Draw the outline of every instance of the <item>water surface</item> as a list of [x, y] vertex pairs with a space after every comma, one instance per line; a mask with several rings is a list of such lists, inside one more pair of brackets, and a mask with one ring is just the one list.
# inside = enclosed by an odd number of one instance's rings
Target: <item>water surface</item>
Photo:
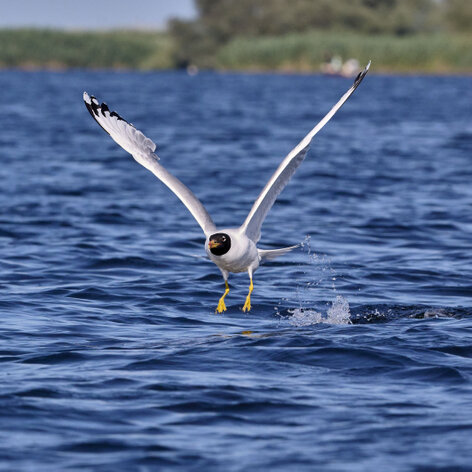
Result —
[[155, 73], [68, 72], [64, 73], [1, 71], [0, 192], [0, 406], [0, 469], [20, 471], [274, 470], [325, 471], [472, 470], [472, 302], [472, 163], [471, 78], [368, 76], [351, 99], [317, 137], [307, 159], [274, 206], [263, 227], [261, 248], [274, 248], [303, 242], [302, 248], [257, 270], [250, 314], [241, 311], [248, 288], [247, 275], [233, 275], [224, 316], [213, 314], [224, 287], [218, 269], [204, 257], [202, 232], [185, 208], [155, 177], [133, 161], [90, 118], [81, 100], [83, 89], [98, 96], [157, 142], [161, 162], [194, 190], [219, 226], [238, 226], [279, 162], [351, 84], [347, 79], [310, 76]]

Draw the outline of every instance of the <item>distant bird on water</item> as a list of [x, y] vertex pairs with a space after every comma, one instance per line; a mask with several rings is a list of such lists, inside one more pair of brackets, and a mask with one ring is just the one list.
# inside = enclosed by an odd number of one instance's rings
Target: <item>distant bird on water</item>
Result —
[[156, 144], [115, 112], [111, 112], [105, 103], [100, 104], [95, 97], [84, 92], [83, 97], [86, 106], [91, 115], [104, 130], [110, 135], [112, 139], [133, 156], [136, 161], [149, 170], [169, 188], [182, 201], [201, 227], [206, 237], [205, 249], [209, 257], [219, 268], [223, 276], [226, 290], [219, 300], [216, 310], [219, 314], [226, 311], [225, 298], [229, 291], [228, 278], [230, 272], [236, 273], [247, 272], [250, 279], [249, 291], [242, 311], [249, 311], [251, 307], [251, 294], [253, 290], [253, 274], [262, 261], [273, 259], [288, 252], [298, 246], [293, 246], [272, 250], [260, 250], [256, 245], [260, 239], [262, 223], [275, 201], [305, 157], [313, 138], [335, 114], [357, 88], [369, 70], [370, 62], [356, 78], [352, 86], [325, 116], [284, 159], [261, 192], [243, 224], [238, 228], [218, 229], [202, 204], [191, 191], [191, 190], [159, 164], [159, 157], [155, 154]]

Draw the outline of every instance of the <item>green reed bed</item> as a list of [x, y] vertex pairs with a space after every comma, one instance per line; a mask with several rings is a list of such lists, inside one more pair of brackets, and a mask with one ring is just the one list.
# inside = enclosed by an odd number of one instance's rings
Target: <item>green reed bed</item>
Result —
[[368, 36], [339, 32], [311, 32], [303, 34], [292, 34], [281, 37], [251, 38], [241, 38], [234, 40], [219, 50], [217, 57], [218, 66], [224, 69], [241, 70], [317, 71], [328, 55], [340, 55], [343, 59], [356, 58], [363, 64], [372, 58], [376, 71], [395, 72], [456, 73], [472, 73], [472, 35], [448, 35], [444, 34], [408, 36], [402, 37], [384, 35]]
[[[342, 32], [313, 32], [275, 37], [239, 38], [233, 40], [214, 51], [207, 52], [216, 68], [225, 70], [264, 71], [268, 70], [302, 72], [318, 71], [328, 55], [340, 55], [343, 59], [356, 58], [364, 65], [371, 58], [376, 71], [407, 73], [472, 73], [472, 35], [444, 34], [406, 36], [402, 37], [386, 35], [371, 36]], [[127, 31], [85, 32], [27, 29], [0, 30], [0, 68], [104, 68], [154, 70], [174, 68], [178, 62], [175, 43], [171, 35], [161, 32]], [[190, 60], [199, 66], [199, 56]]]
[[132, 31], [89, 32], [69, 32], [53, 30], [21, 29], [10, 30], [0, 30], [0, 67], [45, 68], [121, 68], [144, 69], [164, 69], [172, 67], [172, 43], [169, 37], [164, 33]]

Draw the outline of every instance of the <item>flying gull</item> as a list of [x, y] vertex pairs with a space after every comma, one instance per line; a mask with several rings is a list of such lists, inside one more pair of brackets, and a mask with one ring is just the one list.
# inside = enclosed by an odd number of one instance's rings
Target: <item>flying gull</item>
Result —
[[242, 311], [249, 311], [251, 307], [251, 294], [253, 290], [253, 274], [262, 261], [273, 259], [290, 251], [298, 246], [293, 246], [271, 250], [258, 249], [256, 245], [260, 239], [262, 223], [278, 196], [305, 158], [311, 142], [314, 137], [336, 113], [360, 84], [370, 68], [370, 61], [363, 71], [359, 73], [351, 87], [322, 119], [283, 160], [256, 200], [243, 224], [238, 228], [217, 228], [206, 209], [189, 188], [165, 169], [159, 162], [159, 157], [155, 154], [156, 144], [115, 112], [110, 110], [105, 103], [100, 104], [96, 98], [84, 92], [83, 97], [86, 106], [92, 117], [111, 137], [115, 142], [132, 155], [135, 160], [150, 171], [168, 187], [184, 204], [201, 227], [206, 237], [205, 249], [209, 257], [219, 268], [223, 276], [226, 290], [219, 300], [216, 310], [217, 314], [226, 311], [225, 298], [229, 292], [228, 277], [230, 272], [234, 273], [247, 272], [250, 279], [249, 291]]

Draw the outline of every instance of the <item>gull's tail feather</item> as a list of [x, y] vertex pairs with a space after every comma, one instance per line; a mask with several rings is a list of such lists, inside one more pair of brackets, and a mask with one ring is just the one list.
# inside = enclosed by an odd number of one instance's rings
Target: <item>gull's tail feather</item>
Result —
[[272, 260], [287, 253], [296, 248], [300, 246], [300, 244], [299, 244], [292, 246], [278, 249], [270, 250], [264, 250], [258, 249], [259, 257], [260, 257], [261, 261]]

